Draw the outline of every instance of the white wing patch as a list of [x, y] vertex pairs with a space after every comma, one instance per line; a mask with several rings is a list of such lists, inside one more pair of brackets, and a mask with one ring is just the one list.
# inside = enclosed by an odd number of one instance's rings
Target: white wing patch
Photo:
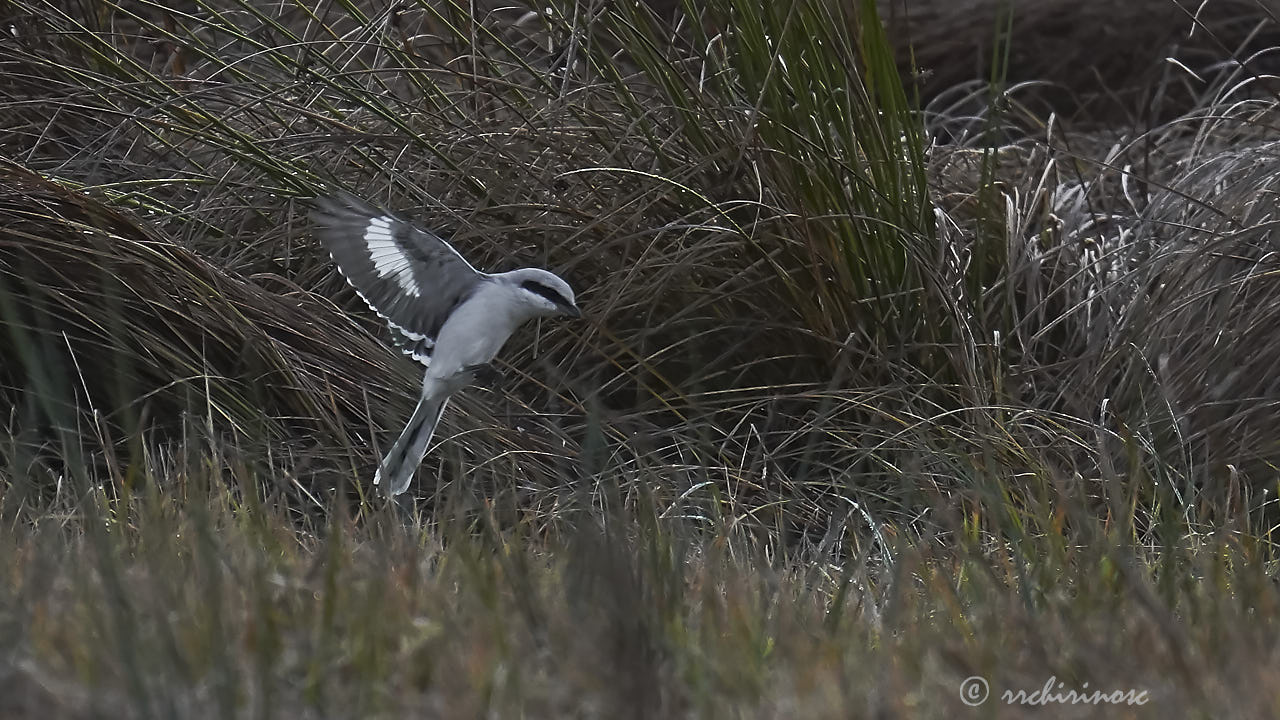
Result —
[[392, 278], [408, 293], [415, 297], [421, 297], [421, 292], [410, 268], [409, 259], [397, 245], [391, 231], [391, 217], [372, 217], [369, 221], [364, 238], [369, 255], [379, 276], [386, 278]]
[[436, 335], [457, 306], [464, 302], [487, 277], [473, 268], [447, 242], [430, 232], [417, 228], [346, 193], [329, 198], [317, 198], [311, 214], [318, 235], [327, 246], [339, 270], [361, 299], [390, 326], [395, 346], [424, 365], [428, 365], [435, 346]]

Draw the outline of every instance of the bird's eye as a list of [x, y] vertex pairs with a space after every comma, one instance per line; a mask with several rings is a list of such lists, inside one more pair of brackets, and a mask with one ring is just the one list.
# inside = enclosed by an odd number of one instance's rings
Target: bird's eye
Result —
[[571, 304], [564, 296], [554, 289], [547, 286], [539, 282], [531, 280], [526, 280], [520, 286], [525, 290], [546, 299], [555, 305], [560, 306]]

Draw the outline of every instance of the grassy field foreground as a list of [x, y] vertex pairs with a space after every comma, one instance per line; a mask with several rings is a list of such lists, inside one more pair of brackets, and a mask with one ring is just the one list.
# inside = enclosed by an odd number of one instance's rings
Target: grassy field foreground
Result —
[[[1265, 6], [1245, 0], [1106, 2], [558, 2], [538, 11], [502, 3], [195, 0], [180, 7], [125, 2], [15, 0], [0, 11], [0, 718], [589, 718], [1272, 717], [1280, 713], [1280, 594], [1275, 543], [1280, 394], [1280, 271], [1273, 222], [1280, 177], [1271, 55], [1280, 35]], [[307, 228], [306, 200], [341, 186], [444, 233], [482, 270], [548, 266], [574, 285], [585, 321], [528, 326], [503, 353], [499, 386], [458, 397], [410, 495], [391, 505], [371, 493], [372, 470], [415, 400], [417, 370], [385, 345], [385, 330], [345, 285]]]
[[[466, 528], [414, 523], [387, 511], [302, 532], [287, 516], [194, 486], [185, 498], [137, 497], [86, 513], [92, 526], [69, 514], [50, 516], [4, 535], [0, 635], [5, 650], [0, 709], [6, 717], [861, 717], [1050, 716], [1057, 717], [1267, 717], [1275, 710], [1273, 666], [1280, 602], [1269, 551], [1241, 532], [1193, 538], [1163, 549], [1134, 547], [1123, 517], [1110, 528], [1091, 521], [1024, 517], [1019, 540], [995, 545], [959, 530], [944, 542], [890, 536], [835, 563], [818, 552], [766, 557], [726, 525], [690, 533], [682, 522], [653, 517], [582, 516], [574, 534], [533, 539], [527, 526], [498, 531], [478, 498]], [[1037, 692], [1051, 679], [1082, 692], [1137, 691], [1144, 705], [1005, 704], [1003, 692]], [[986, 679], [993, 694], [979, 709], [966, 706], [961, 684], [973, 675]]]

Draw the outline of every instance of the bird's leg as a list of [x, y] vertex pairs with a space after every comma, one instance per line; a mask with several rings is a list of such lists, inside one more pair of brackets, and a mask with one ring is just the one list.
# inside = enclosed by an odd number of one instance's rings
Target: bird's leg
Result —
[[465, 367], [464, 371], [470, 375], [474, 384], [485, 387], [492, 387], [496, 385], [502, 376], [501, 372], [491, 363], [482, 363]]

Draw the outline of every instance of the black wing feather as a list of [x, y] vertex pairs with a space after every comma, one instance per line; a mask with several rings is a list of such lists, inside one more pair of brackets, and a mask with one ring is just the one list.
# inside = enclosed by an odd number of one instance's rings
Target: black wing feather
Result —
[[373, 206], [348, 193], [342, 193], [332, 197], [317, 199], [311, 217], [321, 238], [344, 276], [366, 303], [403, 337], [402, 350], [425, 363], [429, 357], [440, 328], [455, 308], [468, 298], [486, 276], [476, 270], [444, 240]]

